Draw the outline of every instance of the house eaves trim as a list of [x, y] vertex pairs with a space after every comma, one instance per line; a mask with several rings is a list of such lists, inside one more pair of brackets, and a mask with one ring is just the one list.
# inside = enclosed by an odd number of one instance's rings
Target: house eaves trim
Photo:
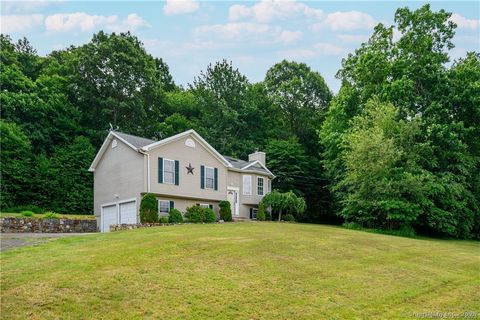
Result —
[[227, 160], [214, 148], [205, 140], [195, 131], [195, 130], [191, 129], [186, 131], [170, 137], [161, 140], [145, 146], [141, 148], [142, 151], [147, 152], [153, 149], [158, 147], [178, 140], [182, 138], [191, 134], [214, 156], [227, 167], [229, 168], [233, 167], [231, 163]]
[[265, 173], [264, 173], [254, 170], [244, 169], [246, 170], [230, 167], [232, 168], [228, 168], [229, 171], [232, 171], [242, 173], [247, 173], [257, 175], [269, 176], [270, 177], [273, 179], [277, 177], [267, 169]]
[[110, 143], [113, 138], [114, 137], [122, 142], [134, 150], [134, 151], [139, 152], [139, 149], [138, 149], [130, 143], [121, 137], [113, 131], [110, 131], [106, 138], [105, 139], [100, 149], [96, 155], [90, 166], [88, 170], [90, 172], [94, 172], [96, 167], [98, 164], [101, 158], [107, 149]]
[[255, 161], [249, 164], [242, 168], [241, 169], [241, 170], [245, 170], [252, 166], [253, 166], [257, 164], [258, 164], [270, 174], [273, 176], [273, 173], [262, 163], [258, 160]]

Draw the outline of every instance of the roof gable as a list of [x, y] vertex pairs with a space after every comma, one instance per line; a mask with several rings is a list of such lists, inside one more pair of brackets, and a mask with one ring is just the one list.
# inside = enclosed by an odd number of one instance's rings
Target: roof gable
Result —
[[204, 148], [218, 160], [227, 167], [232, 167], [231, 163], [198, 134], [195, 130], [191, 129], [173, 136], [152, 143], [141, 148], [142, 151], [147, 152], [151, 150], [184, 138], [190, 135], [196, 139]]

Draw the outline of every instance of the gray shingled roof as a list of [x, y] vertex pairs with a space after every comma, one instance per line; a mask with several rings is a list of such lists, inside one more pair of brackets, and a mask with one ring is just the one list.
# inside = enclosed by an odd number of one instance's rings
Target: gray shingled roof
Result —
[[[141, 148], [150, 144], [151, 144], [157, 141], [153, 140], [124, 133], [116, 131], [113, 132], [136, 148]], [[251, 162], [239, 159], [224, 155], [223, 157], [229, 162], [231, 163], [233, 167], [237, 169], [241, 169], [250, 164], [254, 161]], [[247, 170], [254, 171], [261, 173], [269, 173], [263, 168], [254, 166], [250, 166]]]
[[[224, 154], [224, 159], [225, 157], [227, 161], [231, 163], [234, 168], [241, 169], [250, 164], [254, 162], [255, 161], [251, 161], [251, 162], [239, 159], [234, 158], [229, 156], [225, 156]], [[262, 167], [252, 166], [248, 168], [247, 169], [247, 170], [260, 172], [261, 173], [269, 173]]]
[[128, 134], [116, 131], [114, 131], [117, 135], [132, 145], [136, 148], [141, 148], [145, 146], [153, 143], [157, 141], [153, 140]]

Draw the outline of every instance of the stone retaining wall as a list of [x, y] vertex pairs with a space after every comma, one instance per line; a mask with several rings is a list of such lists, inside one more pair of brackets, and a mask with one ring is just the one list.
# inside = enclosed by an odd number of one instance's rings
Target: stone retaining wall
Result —
[[75, 233], [84, 233], [97, 232], [97, 223], [95, 219], [56, 219], [34, 218], [17, 218], [11, 217], [9, 218], [0, 218], [0, 227], [1, 233]]

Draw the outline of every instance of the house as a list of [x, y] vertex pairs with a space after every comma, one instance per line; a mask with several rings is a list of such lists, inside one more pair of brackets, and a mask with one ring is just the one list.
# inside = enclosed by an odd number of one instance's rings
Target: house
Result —
[[162, 140], [156, 141], [115, 131], [110, 131], [89, 169], [94, 175], [94, 211], [100, 231], [107, 232], [112, 224], [124, 223], [131, 224], [139, 222], [139, 206], [142, 196], [146, 193], [154, 193], [158, 200], [158, 210], [160, 215], [166, 215], [172, 207], [184, 212], [189, 207], [194, 205], [207, 206], [213, 209], [218, 217], [220, 200], [228, 200], [231, 204], [233, 218], [242, 219], [255, 218], [257, 207], [263, 196], [271, 190], [271, 180], [275, 177], [265, 166], [266, 156], [264, 152], [255, 152], [249, 155], [249, 160], [245, 161], [222, 155], [216, 150], [194, 130], [189, 130]]

